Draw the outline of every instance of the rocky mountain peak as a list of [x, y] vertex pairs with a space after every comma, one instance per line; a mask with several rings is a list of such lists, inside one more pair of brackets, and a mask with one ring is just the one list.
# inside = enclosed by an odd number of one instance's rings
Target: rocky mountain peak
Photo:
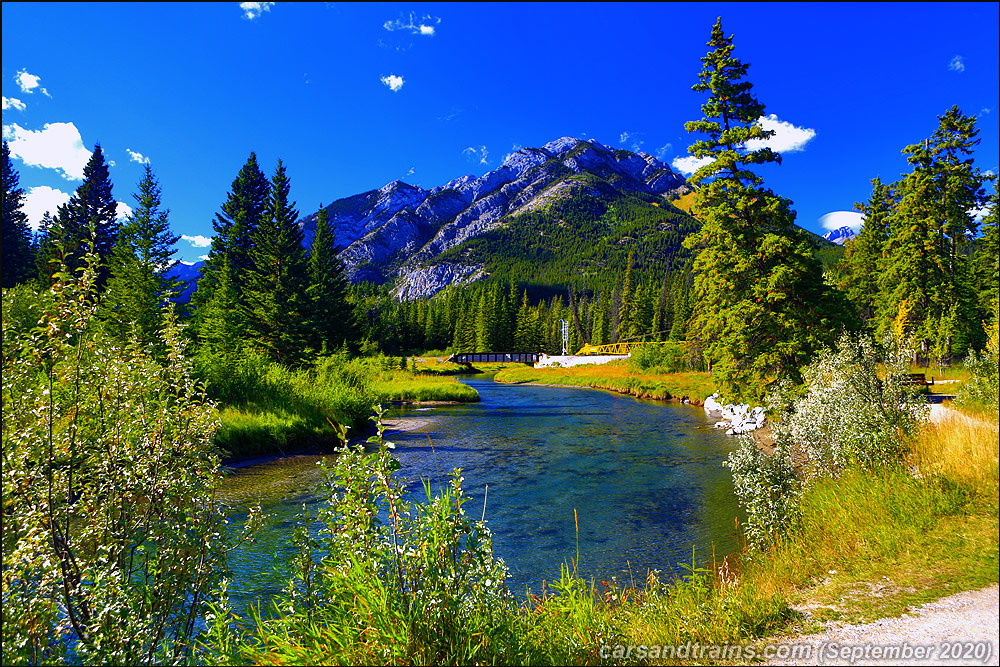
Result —
[[823, 238], [842, 246], [848, 240], [856, 236], [857, 234], [854, 229], [848, 226], [844, 226], [823, 235]]
[[[396, 294], [407, 299], [431, 295], [450, 283], [475, 281], [484, 275], [480, 266], [434, 263], [440, 254], [468, 240], [496, 228], [509, 216], [547, 206], [549, 202], [574, 195], [584, 185], [578, 176], [588, 174], [606, 183], [605, 191], [633, 192], [648, 195], [663, 195], [685, 188], [685, 180], [668, 166], [648, 154], [610, 148], [593, 139], [585, 141], [566, 135], [539, 148], [525, 147], [509, 155], [499, 167], [478, 177], [470, 173], [428, 190], [396, 180], [376, 190], [336, 201], [327, 208], [349, 279], [396, 282]], [[315, 214], [300, 220], [308, 244], [314, 235]], [[584, 187], [593, 197], [601, 194], [591, 186]]]

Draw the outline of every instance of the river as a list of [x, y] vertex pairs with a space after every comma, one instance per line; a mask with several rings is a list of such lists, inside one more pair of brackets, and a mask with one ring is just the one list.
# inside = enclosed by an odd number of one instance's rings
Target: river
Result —
[[[387, 432], [414, 497], [425, 497], [421, 479], [428, 478], [435, 490], [446, 484], [451, 469], [462, 467], [468, 512], [478, 518], [483, 512], [494, 537], [494, 549], [510, 569], [509, 587], [518, 595], [528, 587], [540, 592], [542, 580], [558, 579], [561, 565], [576, 557], [577, 539], [574, 508], [579, 522], [579, 573], [588, 579], [641, 583], [649, 570], [661, 570], [666, 577], [682, 572], [679, 563], [692, 561], [692, 547], [701, 563], [736, 550], [734, 519], [738, 513], [730, 473], [722, 464], [735, 442], [714, 428], [702, 409], [684, 405], [636, 399], [599, 390], [494, 383], [486, 376], [462, 379], [480, 392], [480, 403], [394, 409], [385, 416], [407, 430]], [[318, 456], [296, 456], [236, 470], [224, 483], [223, 494], [233, 508], [230, 517], [236, 526], [246, 517], [242, 509], [258, 502], [269, 516], [256, 543], [238, 548], [230, 558], [235, 578], [229, 589], [238, 608], [260, 599], [262, 610], [288, 577], [289, 538], [303, 504], [315, 504]]]

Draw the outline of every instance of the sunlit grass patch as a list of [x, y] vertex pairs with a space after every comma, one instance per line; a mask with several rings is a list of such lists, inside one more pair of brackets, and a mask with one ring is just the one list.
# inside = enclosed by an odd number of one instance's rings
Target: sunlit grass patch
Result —
[[499, 372], [495, 378], [497, 382], [512, 383], [526, 382], [598, 388], [645, 398], [666, 399], [688, 396], [693, 401], [700, 402], [713, 393], [714, 386], [709, 373], [700, 372], [662, 373], [637, 370], [623, 362], [616, 361], [601, 365], [593, 364], [561, 368], [510, 367]]

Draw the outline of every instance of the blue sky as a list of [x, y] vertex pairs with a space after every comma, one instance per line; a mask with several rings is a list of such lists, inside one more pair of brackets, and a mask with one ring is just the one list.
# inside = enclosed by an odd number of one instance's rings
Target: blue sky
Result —
[[998, 24], [998, 3], [767, 3], [615, 4], [73, 3], [3, 3], [2, 7], [3, 128], [35, 218], [73, 193], [90, 151], [98, 141], [110, 161], [116, 199], [130, 206], [146, 158], [159, 178], [174, 233], [187, 237], [177, 244], [177, 257], [190, 262], [205, 254], [212, 221], [240, 167], [253, 150], [269, 177], [280, 157], [287, 167], [299, 212], [400, 179], [429, 189], [467, 173], [479, 175], [498, 167], [508, 152], [571, 136], [649, 153], [680, 167], [694, 138], [683, 130], [683, 122], [699, 118], [703, 95], [692, 92], [713, 21], [721, 15], [726, 33], [735, 35], [736, 55], [751, 65], [748, 76], [779, 133], [785, 163], [763, 170], [768, 186], [794, 201], [800, 225], [817, 233], [845, 218], [823, 216], [850, 208], [870, 194], [870, 178], [892, 181], [908, 169], [900, 149], [933, 134], [939, 116], [953, 105], [978, 116], [981, 142], [975, 156], [979, 169], [999, 173], [998, 162]]

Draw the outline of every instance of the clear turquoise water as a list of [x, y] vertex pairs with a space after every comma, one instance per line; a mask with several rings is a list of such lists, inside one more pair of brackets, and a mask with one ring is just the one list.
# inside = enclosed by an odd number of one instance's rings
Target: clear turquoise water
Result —
[[[537, 592], [543, 580], [558, 579], [561, 565], [576, 557], [577, 539], [573, 509], [579, 518], [579, 571], [585, 578], [640, 582], [652, 568], [669, 575], [682, 572], [678, 563], [691, 561], [693, 547], [700, 562], [710, 561], [714, 550], [719, 557], [736, 549], [734, 519], [738, 513], [729, 471], [721, 465], [734, 442], [712, 427], [701, 408], [642, 400], [589, 389], [496, 384], [487, 378], [464, 379], [481, 393], [481, 403], [392, 410], [388, 417], [418, 419], [426, 422], [419, 430], [389, 434], [414, 497], [425, 497], [421, 480], [427, 478], [435, 490], [445, 484], [452, 468], [462, 468], [469, 513], [479, 518], [486, 497], [485, 518], [494, 536], [494, 549], [512, 571], [508, 584], [516, 594], [530, 587]], [[258, 503], [270, 517], [256, 542], [233, 551], [230, 561], [235, 576], [230, 587], [236, 606], [260, 603], [263, 610], [287, 578], [288, 540], [302, 505], [315, 503], [317, 456], [298, 456], [237, 470], [226, 482], [223, 493], [232, 506], [231, 519], [238, 526], [248, 505]]]

